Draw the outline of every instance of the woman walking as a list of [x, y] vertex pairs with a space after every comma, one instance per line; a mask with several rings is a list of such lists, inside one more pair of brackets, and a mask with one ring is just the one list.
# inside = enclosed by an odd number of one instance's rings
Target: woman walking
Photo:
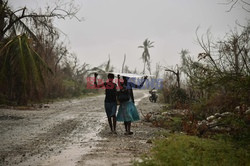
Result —
[[132, 135], [133, 133], [131, 130], [131, 122], [137, 121], [140, 120], [139, 114], [136, 107], [134, 103], [134, 99], [133, 90], [132, 88], [141, 88], [146, 80], [147, 78], [147, 76], [145, 76], [143, 82], [139, 85], [137, 85], [131, 82], [128, 82], [129, 78], [130, 77], [124, 77], [123, 75], [123, 82], [124, 83], [120, 82], [120, 77], [118, 74], [118, 85], [120, 89], [120, 91], [118, 94], [118, 99], [120, 102], [120, 108], [119, 106], [117, 117], [117, 121], [119, 121], [124, 122], [125, 130], [125, 135]]

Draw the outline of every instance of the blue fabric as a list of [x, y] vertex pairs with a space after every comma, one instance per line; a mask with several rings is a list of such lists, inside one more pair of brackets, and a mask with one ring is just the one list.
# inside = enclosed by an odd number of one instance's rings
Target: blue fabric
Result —
[[111, 117], [116, 115], [117, 106], [116, 102], [105, 102], [105, 109], [107, 116], [107, 117]]
[[120, 104], [120, 108], [119, 106], [117, 117], [117, 121], [121, 121], [122, 122], [126, 121], [127, 122], [131, 121], [131, 122], [140, 120], [140, 119], [137, 109], [132, 101], [131, 100]]

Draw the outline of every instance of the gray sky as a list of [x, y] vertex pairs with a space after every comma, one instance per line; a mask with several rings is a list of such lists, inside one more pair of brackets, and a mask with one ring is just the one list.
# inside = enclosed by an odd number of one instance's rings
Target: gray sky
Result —
[[[240, 5], [236, 6], [231, 12], [226, 12], [229, 8], [229, 6], [218, 4], [227, 0], [81, 0], [76, 0], [75, 3], [82, 7], [77, 16], [86, 20], [79, 22], [76, 19], [56, 21], [56, 26], [64, 32], [68, 36], [70, 51], [76, 53], [80, 59], [81, 63], [85, 62], [95, 66], [107, 61], [109, 54], [111, 59], [111, 63], [115, 66], [117, 73], [121, 68], [124, 54], [128, 55], [126, 63], [131, 69], [137, 68], [141, 72], [143, 68], [143, 64], [140, 58], [143, 50], [138, 48], [146, 38], [154, 42], [155, 47], [150, 49], [153, 71], [156, 62], [160, 62], [162, 66], [171, 66], [180, 62], [179, 52], [183, 49], [188, 49], [193, 57], [203, 50], [197, 45], [195, 32], [197, 27], [200, 26], [199, 34], [204, 34], [210, 28], [213, 35], [214, 39], [221, 38], [235, 26], [235, 21], [238, 20], [238, 22], [244, 25], [249, 17], [249, 13], [245, 12]], [[10, 3], [16, 6], [26, 5], [28, 7], [39, 8], [46, 2], [52, 3], [54, 0], [47, 1], [35, 0], [10, 0]]]

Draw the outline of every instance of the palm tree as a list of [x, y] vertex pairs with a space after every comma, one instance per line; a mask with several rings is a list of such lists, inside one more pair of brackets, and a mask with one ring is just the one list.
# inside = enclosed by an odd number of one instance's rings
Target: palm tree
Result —
[[143, 73], [144, 75], [145, 73], [145, 68], [147, 62], [148, 68], [148, 69], [151, 75], [150, 60], [149, 48], [155, 47], [153, 45], [154, 42], [149, 41], [151, 40], [145, 39], [145, 42], [144, 40], [143, 45], [138, 47], [139, 48], [143, 48], [144, 50], [142, 54], [142, 59], [144, 64]]

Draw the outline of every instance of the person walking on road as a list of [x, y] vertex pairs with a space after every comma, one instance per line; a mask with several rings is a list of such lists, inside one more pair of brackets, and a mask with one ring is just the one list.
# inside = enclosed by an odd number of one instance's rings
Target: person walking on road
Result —
[[114, 78], [114, 74], [108, 74], [108, 81], [98, 85], [96, 81], [96, 79], [98, 75], [99, 74], [95, 73], [95, 77], [94, 82], [96, 88], [100, 88], [105, 87], [105, 99], [104, 104], [106, 113], [108, 120], [109, 125], [110, 127], [111, 133], [116, 134], [117, 134], [116, 129], [116, 124], [117, 120], [116, 120], [117, 102], [116, 96], [117, 94], [117, 85], [113, 82]]
[[118, 94], [118, 99], [120, 103], [119, 110], [118, 108], [117, 121], [119, 121], [124, 122], [125, 130], [126, 132], [123, 134], [128, 135], [132, 135], [133, 133], [131, 130], [131, 122], [137, 121], [140, 120], [139, 114], [136, 107], [134, 103], [134, 99], [133, 90], [132, 88], [141, 88], [146, 80], [147, 78], [147, 76], [144, 77], [144, 79], [140, 85], [137, 85], [132, 82], [128, 82], [129, 78], [130, 77], [127, 77], [123, 76], [123, 82], [124, 83], [120, 82], [120, 77], [118, 74], [118, 84], [120, 91]]

